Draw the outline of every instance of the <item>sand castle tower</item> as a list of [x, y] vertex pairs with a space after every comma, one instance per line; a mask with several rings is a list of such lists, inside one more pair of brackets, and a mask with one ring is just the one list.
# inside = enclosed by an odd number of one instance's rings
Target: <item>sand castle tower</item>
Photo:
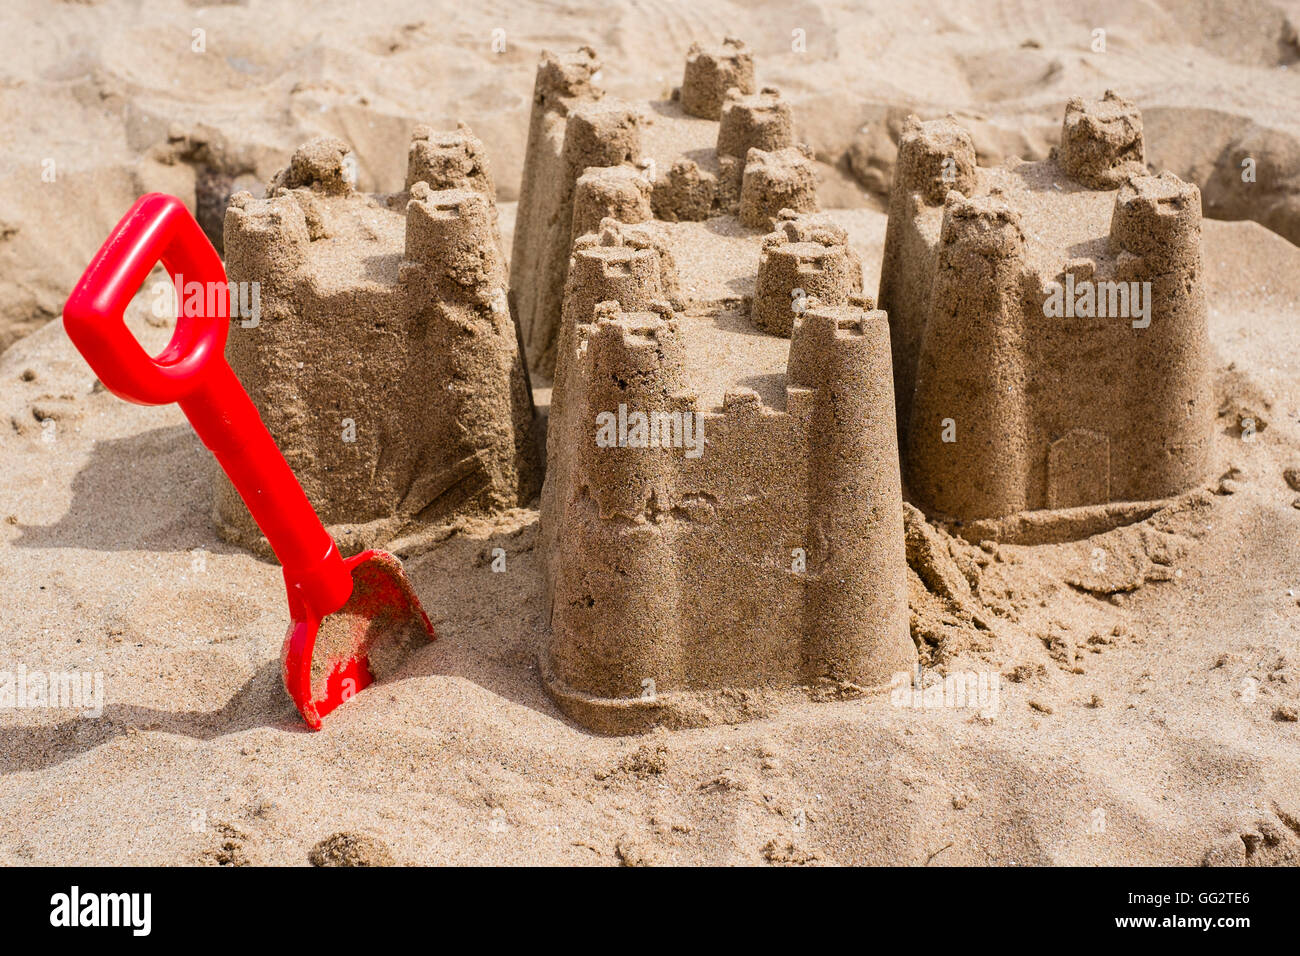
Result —
[[1119, 512], [1129, 503], [1158, 501], [1190, 489], [1207, 476], [1214, 411], [1200, 250], [1200, 197], [1197, 188], [1168, 173], [1149, 175], [1144, 167], [1141, 118], [1133, 105], [1110, 92], [1099, 102], [1069, 101], [1060, 146], [1047, 161], [978, 169], [970, 137], [952, 121], [909, 122], [900, 141], [878, 301], [889, 314], [905, 479], [912, 494], [929, 512], [970, 523], [1059, 509], [1061, 522], [1095, 526], [1096, 510]]
[[691, 116], [715, 121], [720, 119], [729, 91], [736, 90], [741, 94], [755, 93], [754, 63], [752, 55], [741, 40], [727, 37], [719, 47], [706, 49], [698, 43], [693, 43], [688, 51], [680, 94], [680, 101], [683, 111]]
[[[712, 50], [692, 48], [678, 97], [637, 111], [602, 99], [570, 108], [565, 144], [592, 141], [593, 116], [605, 118], [606, 165], [566, 168], [573, 179], [572, 204], [561, 213], [575, 239], [555, 282], [561, 281], [557, 314], [530, 313], [548, 327], [554, 379], [540, 535], [551, 631], [541, 659], [547, 688], [567, 714], [601, 732], [633, 732], [658, 723], [685, 725], [743, 716], [752, 702], [799, 687], [840, 696], [885, 688], [897, 672], [912, 672], [917, 657], [908, 629], [902, 520], [887, 320], [861, 293], [861, 257], [851, 238], [867, 215], [848, 209], [816, 214], [816, 168], [794, 141], [790, 109], [773, 89], [754, 91], [753, 60], [737, 40]], [[556, 136], [546, 159], [529, 163], [558, 169]], [[521, 194], [533, 197], [543, 186], [525, 178]], [[517, 232], [515, 254], [535, 241]], [[538, 82], [553, 74], [546, 58]]]
[[[496, 220], [494, 190], [479, 141], [464, 127], [446, 134], [418, 127], [411, 143], [406, 190], [392, 195], [362, 195], [352, 187], [347, 144], [328, 138], [301, 147], [259, 201], [246, 193], [233, 196], [224, 227], [229, 280], [260, 284], [260, 317], [233, 327], [227, 355], [309, 497], [341, 546], [351, 552], [465, 513], [482, 513], [528, 503], [540, 486], [541, 471], [533, 439], [533, 408], [506, 294], [507, 277]], [[259, 533], [232, 488], [223, 482], [217, 494], [217, 515], [224, 535], [247, 546], [256, 544]]]
[[655, 249], [625, 244], [608, 229], [599, 241], [575, 250], [548, 445], [551, 465], [543, 495], [542, 532], [552, 633], [543, 654], [544, 679], [562, 709], [587, 726], [606, 732], [636, 732], [658, 723], [685, 725], [734, 718], [735, 690], [810, 687], [839, 696], [881, 688], [916, 664], [907, 613], [901, 496], [895, 442], [887, 319], [858, 300], [806, 310], [784, 344], [788, 369], [766, 397], [737, 383], [746, 362], [736, 353], [720, 377], [700, 374], [718, 343], [705, 335], [719, 315], [682, 313], [653, 298], [665, 282]]
[[860, 256], [849, 246], [847, 231], [817, 217], [801, 216], [791, 210], [783, 210], [779, 217], [777, 230], [763, 239], [751, 314], [755, 326], [774, 335], [790, 336], [800, 313], [807, 309], [810, 301], [830, 306], [847, 304], [851, 296], [862, 292]]
[[799, 213], [817, 211], [817, 176], [810, 149], [796, 142], [791, 108], [774, 88], [755, 89], [753, 56], [739, 40], [729, 38], [714, 49], [693, 45], [687, 57], [682, 86], [669, 102], [635, 105], [604, 96], [593, 80], [599, 64], [589, 47], [563, 58], [545, 53], [538, 69], [513, 254], [512, 293], [530, 365], [546, 377], [553, 376], [571, 243], [609, 216], [627, 224], [647, 222], [696, 223], [710, 221], [733, 236], [756, 238], [773, 229], [784, 209]]

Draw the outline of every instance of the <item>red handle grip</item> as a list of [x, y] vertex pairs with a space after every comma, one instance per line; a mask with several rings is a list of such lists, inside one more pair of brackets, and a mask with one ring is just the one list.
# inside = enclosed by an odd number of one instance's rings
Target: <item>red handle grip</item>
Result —
[[[155, 405], [174, 403], [196, 388], [208, 363], [223, 356], [229, 317], [228, 287], [221, 260], [183, 204], [177, 198], [154, 192], [139, 199], [114, 229], [86, 270], [64, 307], [65, 331], [107, 388], [119, 397], [138, 404]], [[124, 323], [124, 310], [159, 259], [173, 277], [179, 275], [203, 284], [205, 306], [200, 315], [190, 314], [182, 305], [171, 342], [155, 359], [147, 354]], [[209, 296], [216, 307], [209, 311], [206, 307]]]
[[[228, 284], [220, 258], [180, 200], [163, 194], [148, 194], [137, 201], [115, 228], [86, 270], [65, 305], [64, 322], [69, 337], [108, 389], [125, 400], [152, 405], [178, 402], [203, 442], [214, 454], [250, 510], [284, 568], [293, 616], [301, 618], [305, 610], [320, 618], [342, 607], [352, 592], [352, 579], [337, 549], [224, 356], [229, 318]], [[176, 329], [167, 347], [155, 358], [148, 355], [125, 324], [123, 311], [159, 259], [173, 276], [202, 284], [201, 307], [192, 311], [182, 294]]]

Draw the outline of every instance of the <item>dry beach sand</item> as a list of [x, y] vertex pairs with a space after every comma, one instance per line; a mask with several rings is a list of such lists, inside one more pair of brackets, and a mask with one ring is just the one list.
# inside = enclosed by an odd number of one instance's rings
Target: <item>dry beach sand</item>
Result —
[[[305, 17], [290, 3], [32, 3], [6, 4], [0, 107], [0, 421], [0, 668], [103, 674], [104, 712], [94, 720], [43, 708], [0, 710], [0, 862], [109, 864], [508, 863], [1296, 864], [1300, 859], [1300, 252], [1300, 5], [1279, 3], [949, 4], [494, 4], [437, 11], [423, 3], [325, 4]], [[536, 509], [458, 523], [406, 561], [440, 639], [310, 733], [282, 691], [278, 656], [286, 615], [279, 569], [220, 539], [213, 525], [210, 462], [178, 410], [129, 406], [101, 389], [53, 317], [97, 244], [138, 193], [158, 188], [187, 198], [264, 184], [302, 141], [328, 132], [354, 145], [361, 189], [401, 190], [411, 128], [470, 122], [491, 156], [508, 250], [538, 53], [590, 43], [600, 51], [610, 92], [646, 100], [680, 82], [684, 48], [737, 32], [755, 50], [760, 82], [781, 87], [820, 163], [823, 207], [853, 206], [866, 290], [877, 287], [894, 144], [908, 111], [929, 118], [952, 112], [973, 133], [981, 165], [1047, 155], [1067, 97], [1117, 89], [1143, 109], [1148, 161], [1198, 184], [1205, 200], [1204, 255], [1217, 410], [1212, 478], [1169, 510], [1099, 536], [1064, 545], [969, 544], [908, 516], [912, 630], [928, 672], [994, 671], [1002, 676], [996, 708], [896, 708], [886, 699], [752, 701], [753, 720], [623, 738], [593, 735], [562, 716], [541, 686], [536, 655], [546, 635]], [[148, 348], [161, 348], [171, 330], [141, 295], [129, 319]], [[1240, 182], [1241, 158], [1257, 159], [1257, 183]], [[1095, 28], [1107, 29], [1106, 53], [1090, 50]], [[805, 31], [807, 52], [791, 51], [791, 30]], [[506, 572], [492, 572], [492, 549], [505, 549]], [[493, 30], [505, 30], [506, 52], [492, 53]]]

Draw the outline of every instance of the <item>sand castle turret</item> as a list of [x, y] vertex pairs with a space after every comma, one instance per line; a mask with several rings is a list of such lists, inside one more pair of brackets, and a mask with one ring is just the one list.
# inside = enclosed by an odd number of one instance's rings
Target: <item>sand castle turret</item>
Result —
[[[909, 486], [924, 502], [942, 498], [954, 514], [980, 516], [1009, 514], [1030, 508], [1024, 483], [1006, 480], [1008, 475], [1025, 474], [1029, 461], [1025, 346], [1034, 333], [1025, 320], [1022, 297], [1025, 243], [1019, 216], [1000, 198], [988, 196], [968, 200], [952, 191], [944, 208], [933, 291], [935, 306], [921, 339], [913, 409], [914, 421], [928, 424], [958, 414], [964, 452], [960, 469], [919, 467], [908, 471]], [[918, 427], [908, 448], [918, 462], [944, 461], [944, 429]], [[938, 387], [957, 360], [964, 363], [959, 389], [979, 399], [978, 406], [966, 406], [963, 414], [945, 406], [955, 401], [953, 393]]]
[[[574, 236], [574, 212], [579, 180], [589, 169], [631, 164], [641, 153], [639, 116], [629, 105], [608, 97], [572, 105], [568, 114], [557, 164], [526, 158], [521, 201], [533, 202], [532, 190], [540, 188], [550, 194], [547, 219], [516, 223], [516, 248], [532, 248], [534, 241], [523, 234], [530, 228], [540, 228], [547, 236], [530, 277], [520, 274], [513, 288], [528, 360], [546, 375], [553, 370], [556, 328], [562, 303], [570, 244]], [[534, 167], [553, 169], [551, 181], [531, 183], [528, 172]], [[601, 198], [593, 194], [590, 179], [584, 192], [584, 211]], [[622, 207], [610, 203], [611, 210]]]
[[753, 94], [755, 86], [753, 57], [741, 40], [727, 37], [719, 47], [705, 48], [697, 43], [692, 44], [688, 52], [680, 94], [681, 107], [689, 116], [719, 121], [728, 92], [734, 89], [741, 94]]
[[539, 67], [514, 249], [512, 291], [530, 365], [544, 376], [555, 375], [556, 354], [571, 243], [609, 217], [628, 224], [700, 223], [708, 221], [727, 231], [756, 238], [775, 227], [783, 210], [805, 213], [818, 210], [816, 166], [810, 150], [795, 141], [791, 108], [773, 87], [755, 90], [753, 57], [739, 40], [728, 39], [718, 48], [691, 47], [680, 89], [673, 100], [638, 107], [606, 97], [589, 84], [594, 55], [589, 50], [563, 60], [547, 53]]
[[849, 246], [847, 231], [815, 217], [801, 216], [791, 209], [781, 211], [778, 229], [763, 239], [752, 309], [752, 320], [757, 327], [773, 335], [789, 336], [800, 314], [813, 305], [836, 306], [846, 304], [853, 293], [861, 294], [861, 260]]
[[408, 191], [418, 182], [425, 182], [431, 190], [456, 189], [468, 189], [481, 193], [495, 205], [496, 193], [483, 146], [466, 124], [460, 123], [455, 131], [438, 131], [426, 125], [418, 125], [413, 132], [409, 150], [405, 187]]
[[[641, 521], [651, 502], [668, 500], [674, 476], [671, 463], [643, 447], [619, 446], [616, 433], [630, 412], [669, 421], [689, 408], [691, 396], [683, 394], [684, 354], [680, 328], [666, 303], [653, 303], [650, 311], [623, 312], [615, 301], [597, 305], [586, 328], [581, 366], [568, 380], [578, 386], [568, 397], [574, 405], [565, 431], [582, 444], [570, 450], [575, 459], [561, 496], [560, 512], [566, 517], [552, 528], [563, 535], [564, 546], [552, 552], [558, 626], [546, 656], [553, 686], [609, 698], [640, 697], [648, 686], [681, 687], [685, 679], [681, 626], [675, 595], [680, 591], [675, 550], [667, 536], [614, 530], [620, 523]], [[599, 417], [612, 417], [613, 436], [599, 436], [582, 425]], [[576, 583], [590, 599], [576, 602], [568, 598]], [[619, 635], [602, 631], [602, 625], [615, 624]], [[597, 437], [613, 438], [598, 446]], [[620, 725], [609, 729], [632, 730]]]
[[[412, 142], [406, 192], [390, 195], [364, 195], [352, 189], [346, 143], [325, 138], [303, 146], [260, 201], [245, 193], [233, 197], [224, 228], [230, 281], [260, 284], [261, 315], [231, 330], [228, 358], [323, 520], [344, 549], [356, 550], [464, 513], [483, 513], [528, 503], [542, 478], [533, 437], [533, 410], [506, 294], [507, 277], [496, 222], [494, 192], [478, 140], [463, 126], [451, 134], [418, 129]], [[216, 501], [223, 534], [244, 544], [256, 544], [259, 535], [233, 489], [223, 482]]]
[[638, 170], [628, 166], [589, 167], [578, 179], [575, 186], [571, 241], [585, 234], [598, 232], [602, 219], [611, 218], [623, 223], [634, 224], [654, 218], [651, 206], [652, 185]]
[[910, 418], [920, 337], [926, 324], [930, 306], [930, 282], [933, 274], [936, 227], [931, 209], [942, 206], [950, 190], [965, 194], [974, 189], [976, 165], [975, 149], [970, 134], [950, 119], [922, 123], [914, 117], [907, 117], [899, 140], [877, 299], [878, 306], [889, 315], [900, 442], [906, 442], [903, 430]]
[[781, 408], [774, 408], [751, 389], [733, 384], [708, 411], [690, 370], [698, 361], [700, 322], [657, 302], [647, 311], [624, 312], [617, 302], [602, 302], [575, 328], [581, 341], [560, 357], [567, 402], [553, 417], [550, 449], [568, 465], [549, 472], [542, 505], [552, 632], [542, 659], [548, 688], [566, 712], [593, 729], [630, 733], [658, 723], [684, 725], [737, 716], [727, 709], [736, 689], [772, 690], [801, 686], [842, 695], [879, 689], [916, 664], [908, 629], [902, 519], [886, 317], [855, 304], [809, 309], [790, 339]]
[[[647, 311], [666, 298], [667, 291], [676, 285], [675, 277], [665, 273], [670, 267], [651, 245], [629, 243], [613, 221], [605, 221], [601, 234], [586, 235], [577, 245], [568, 271], [563, 320], [557, 350], [559, 356], [572, 357], [577, 355], [590, 334], [590, 326], [600, 304], [607, 302], [625, 303], [629, 311]], [[564, 439], [572, 420], [568, 404], [581, 389], [570, 384], [577, 362], [560, 360], [556, 367], [548, 433], [557, 439], [547, 442], [547, 468], [553, 478], [542, 487], [542, 512], [555, 513], [557, 489], [568, 487], [574, 458]], [[559, 544], [556, 534], [560, 527], [559, 523], [543, 523], [541, 530], [541, 552], [549, 555]], [[553, 566], [544, 562], [544, 569], [549, 583]]]
[[[748, 704], [802, 687], [835, 696], [876, 691], [916, 664], [907, 615], [901, 497], [886, 318], [861, 295], [861, 258], [850, 237], [865, 215], [851, 210], [814, 214], [815, 191], [780, 191], [783, 150], [814, 167], [793, 141], [789, 109], [771, 89], [756, 95], [732, 86], [714, 122], [692, 117], [678, 102], [658, 103], [641, 125], [644, 158], [582, 173], [591, 211], [576, 203], [570, 222], [587, 231], [574, 240], [558, 319], [539, 550], [544, 560], [550, 633], [541, 658], [546, 686], [565, 712], [594, 729], [621, 732], [742, 717]], [[748, 226], [741, 209], [746, 187], [764, 197]], [[652, 181], [651, 217], [645, 216], [642, 181]], [[739, 174], [732, 189], [721, 187], [724, 167]]]
[[[802, 317], [791, 343], [788, 387], [811, 391], [809, 487], [811, 537], [817, 553], [805, 614], [807, 623], [803, 651], [805, 676], [816, 679], [838, 679], [841, 674], [856, 674], [859, 682], [875, 682], [906, 669], [914, 652], [906, 635], [908, 614], [903, 541], [895, 532], [903, 517], [895, 440], [887, 315], [863, 309], [860, 303], [815, 308]], [[884, 637], [874, 635], [863, 623], [878, 625]]]
[[818, 210], [816, 173], [811, 161], [811, 153], [807, 148], [788, 147], [773, 151], [750, 149], [744, 166], [739, 206], [739, 218], [744, 225], [757, 228], [770, 228], [782, 210], [809, 212]]
[[[568, 116], [575, 107], [600, 100], [604, 92], [595, 82], [600, 66], [593, 49], [585, 47], [564, 56], [543, 53], [536, 74], [532, 108], [511, 258], [510, 293], [521, 334], [527, 342], [527, 330], [540, 326], [534, 315], [549, 299], [543, 289], [554, 266], [553, 251], [557, 246], [566, 252], [571, 235], [571, 215], [560, 216], [560, 183], [567, 175], [564, 146]], [[528, 345], [528, 355], [533, 355], [534, 346]]]
[[751, 150], [769, 154], [795, 147], [791, 108], [775, 87], [764, 87], [759, 94], [742, 96], [737, 90], [729, 91], [723, 106], [717, 135], [716, 150], [719, 167], [719, 199], [723, 208], [732, 211], [739, 205], [743, 191], [744, 178]]
[[1213, 417], [1206, 310], [1200, 261], [1200, 199], [1198, 190], [1169, 173], [1147, 175], [1143, 161], [1141, 119], [1132, 104], [1109, 92], [1100, 102], [1069, 101], [1060, 146], [1044, 163], [1013, 163], [998, 169], [976, 168], [969, 138], [952, 121], [910, 122], [902, 135], [878, 300], [890, 315], [905, 476], [917, 502], [933, 513], [989, 529], [991, 520], [1053, 510], [1056, 528], [1095, 527], [1097, 512], [1120, 514], [1133, 503], [1158, 501], [1188, 490], [1207, 477]]
[[1058, 156], [1061, 168], [1073, 179], [1092, 189], [1105, 190], [1118, 188], [1132, 175], [1146, 174], [1142, 120], [1136, 105], [1120, 97], [1113, 91], [1107, 91], [1101, 101], [1088, 101], [1075, 96], [1067, 102]]

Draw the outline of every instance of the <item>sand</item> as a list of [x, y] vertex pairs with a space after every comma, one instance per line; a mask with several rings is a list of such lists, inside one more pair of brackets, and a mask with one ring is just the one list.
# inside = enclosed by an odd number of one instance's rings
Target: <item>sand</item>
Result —
[[[542, 484], [533, 407], [505, 291], [507, 282], [491, 179], [478, 142], [467, 127], [443, 134], [421, 127], [412, 139], [406, 191], [389, 195], [356, 194], [347, 179], [348, 145], [331, 137], [314, 140], [297, 150], [265, 200], [242, 191], [231, 197], [223, 233], [228, 281], [260, 290], [257, 314], [234, 321], [226, 356], [331, 535], [346, 554], [435, 529], [453, 516], [496, 512], [531, 502]], [[235, 544], [257, 547], [262, 536], [232, 484], [219, 479], [215, 507], [223, 535]]]
[[[1259, 169], [1291, 169], [1297, 91], [1282, 7], [1199, 4], [1192, 15], [1107, 13], [1108, 53], [1088, 50], [1093, 23], [1068, 6], [909, 4], [904, 11], [856, 16], [819, 4], [802, 11], [809, 53], [792, 53], [787, 5], [659, 7], [521, 8], [501, 21], [465, 8], [444, 22], [413, 3], [375, 11], [329, 6], [312, 22], [289, 17], [289, 5], [155, 6], [134, 22], [119, 4], [47, 6], [10, 7], [20, 20], [0, 97], [7, 182], [38, 182], [42, 157], [62, 157], [59, 183], [3, 190], [0, 303], [10, 347], [0, 357], [4, 505], [0, 509], [0, 668], [103, 674], [104, 711], [96, 720], [40, 709], [0, 711], [0, 862], [195, 864], [419, 863], [788, 864], [1294, 863], [1300, 860], [1298, 564], [1300, 436], [1300, 251], [1286, 239], [1286, 175], [1263, 176], [1253, 206], [1220, 209], [1214, 183], [1241, 142], [1266, 144]], [[1119, 89], [1143, 110], [1147, 157], [1200, 187], [1207, 216], [1250, 211], [1259, 222], [1203, 221], [1202, 260], [1214, 378], [1214, 473], [1198, 488], [1143, 520], [1076, 542], [1035, 545], [958, 540], [908, 512], [911, 628], [924, 668], [1001, 675], [996, 708], [894, 707], [890, 699], [784, 700], [746, 712], [744, 722], [618, 738], [596, 735], [563, 717], [542, 687], [536, 657], [547, 635], [536, 509], [458, 521], [438, 545], [407, 554], [407, 568], [440, 636], [311, 734], [281, 691], [277, 654], [286, 618], [278, 569], [219, 538], [211, 520], [210, 463], [177, 410], [130, 407], [101, 390], [51, 317], [97, 243], [139, 190], [156, 187], [191, 195], [205, 163], [263, 183], [312, 135], [332, 132], [357, 146], [360, 189], [400, 191], [411, 128], [470, 122], [492, 160], [505, 248], [509, 250], [537, 52], [591, 43], [619, 70], [617, 94], [654, 99], [680, 80], [685, 47], [736, 33], [743, 24], [759, 77], [790, 97], [819, 163], [823, 207], [856, 205], [852, 242], [875, 289], [885, 240], [884, 190], [857, 187], [889, 166], [884, 145], [907, 111], [969, 120], [982, 167], [1013, 153], [1044, 159], [1068, 97]], [[148, 346], [161, 347], [169, 331], [142, 296], [130, 320]], [[206, 23], [210, 63], [190, 52], [190, 30]], [[489, 52], [495, 26], [507, 30], [507, 53]]]
[[861, 258], [834, 213], [820, 213], [811, 151], [794, 141], [792, 109], [771, 86], [750, 95], [731, 85], [719, 103], [713, 93], [720, 83], [743, 83], [753, 60], [733, 41], [709, 52], [694, 44], [685, 58], [684, 85], [668, 99], [637, 104], [590, 91], [565, 117], [563, 137], [533, 138], [550, 120], [555, 61], [545, 57], [539, 67], [520, 205], [529, 209], [538, 195], [555, 199], [549, 216], [516, 222], [515, 257], [530, 255], [571, 222], [572, 256], [543, 258], [528, 280], [515, 273], [514, 300], [535, 369], [554, 376], [537, 549], [545, 567], [543, 681], [563, 712], [589, 730], [621, 734], [733, 721], [772, 711], [777, 698], [800, 689], [817, 699], [880, 693], [916, 670], [917, 654], [908, 626], [906, 568], [888, 320], [863, 294]]
[[908, 492], [928, 514], [966, 523], [1052, 509], [1065, 524], [1074, 513], [1125, 509], [1183, 494], [1210, 478], [1215, 412], [1201, 251], [1201, 201], [1198, 189], [1167, 172], [1151, 176], [1144, 165], [1141, 117], [1136, 107], [1110, 91], [1100, 100], [1071, 99], [1065, 109], [1061, 147], [1042, 163], [1011, 161], [991, 171], [977, 168], [969, 135], [951, 120], [909, 121], [899, 150], [878, 302], [890, 317], [896, 394], [901, 395], [899, 433]]

